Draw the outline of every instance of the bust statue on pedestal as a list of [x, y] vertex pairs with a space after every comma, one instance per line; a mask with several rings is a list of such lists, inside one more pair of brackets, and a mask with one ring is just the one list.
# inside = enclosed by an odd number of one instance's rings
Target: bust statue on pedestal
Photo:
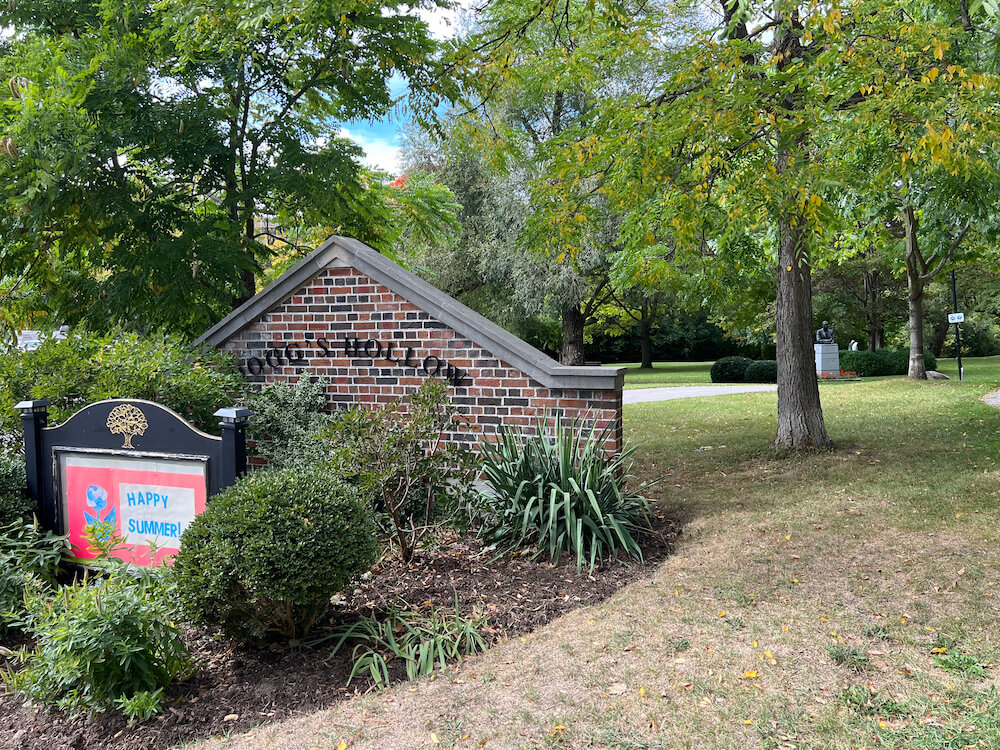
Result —
[[840, 376], [839, 349], [835, 341], [834, 331], [829, 326], [829, 322], [824, 320], [821, 328], [816, 331], [816, 344], [814, 345], [817, 376], [828, 378], [836, 378]]

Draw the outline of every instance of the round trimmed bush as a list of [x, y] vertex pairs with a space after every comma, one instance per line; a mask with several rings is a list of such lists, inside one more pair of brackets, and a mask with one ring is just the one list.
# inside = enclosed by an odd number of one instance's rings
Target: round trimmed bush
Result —
[[24, 460], [17, 458], [0, 456], [0, 525], [4, 527], [16, 522], [30, 520], [31, 516], [35, 509], [34, 503], [27, 492], [25, 467]]
[[343, 589], [354, 576], [370, 568], [377, 556], [373, 513], [358, 489], [339, 480], [329, 471], [312, 472], [290, 469], [259, 471], [240, 479], [236, 484], [211, 499], [207, 508], [184, 532], [173, 569], [179, 605], [184, 616], [195, 624], [218, 625], [228, 637], [245, 642], [272, 636], [292, 638], [304, 635], [329, 606], [331, 595]]
[[744, 382], [746, 371], [752, 360], [748, 358], [740, 356], [727, 356], [716, 361], [711, 368], [710, 375], [712, 382], [730, 383], [739, 382]]
[[757, 360], [750, 363], [745, 372], [745, 382], [752, 383], [777, 383], [777, 365], [775, 360]]

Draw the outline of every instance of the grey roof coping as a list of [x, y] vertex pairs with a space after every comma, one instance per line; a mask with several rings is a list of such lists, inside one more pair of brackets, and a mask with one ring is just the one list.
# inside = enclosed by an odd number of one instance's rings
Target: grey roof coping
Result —
[[563, 366], [532, 346], [356, 239], [333, 235], [313, 252], [197, 339], [196, 345], [219, 346], [280, 303], [327, 268], [354, 267], [498, 358], [512, 365], [547, 388], [598, 390], [622, 390], [625, 369], [596, 366]]

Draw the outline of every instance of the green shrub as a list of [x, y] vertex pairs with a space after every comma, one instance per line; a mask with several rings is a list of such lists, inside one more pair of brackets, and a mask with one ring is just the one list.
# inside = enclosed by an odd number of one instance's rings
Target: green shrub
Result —
[[232, 357], [212, 351], [196, 352], [175, 336], [122, 333], [103, 335], [80, 331], [63, 340], [46, 339], [36, 350], [27, 352], [11, 351], [0, 355], [0, 416], [3, 431], [20, 431], [20, 417], [13, 407], [20, 400], [44, 398], [50, 400], [49, 424], [60, 423], [87, 404], [110, 398], [136, 398], [156, 401], [176, 411], [203, 430], [216, 433], [218, 419], [212, 416], [215, 411], [231, 404], [244, 382]]
[[385, 687], [390, 680], [388, 663], [393, 660], [404, 665], [408, 679], [429, 675], [437, 668], [444, 669], [450, 661], [460, 660], [466, 656], [486, 650], [486, 644], [478, 630], [486, 625], [484, 618], [476, 617], [462, 618], [456, 608], [455, 614], [445, 614], [433, 611], [428, 614], [412, 610], [392, 611], [382, 620], [368, 617], [338, 632], [339, 639], [331, 654], [335, 655], [348, 639], [355, 642], [352, 657], [354, 664], [348, 680], [348, 685], [359, 674], [367, 674], [377, 687]]
[[[163, 689], [191, 669], [191, 661], [177, 629], [171, 624], [170, 598], [162, 582], [163, 569], [129, 567], [118, 559], [104, 556], [104, 576], [95, 579], [81, 578], [54, 594], [48, 589], [30, 589], [25, 596], [26, 613], [20, 624], [35, 638], [34, 649], [20, 652], [21, 669], [2, 674], [8, 688], [45, 707], [61, 709], [74, 714], [86, 711], [122, 710], [131, 720], [158, 711]], [[120, 539], [97, 544], [106, 552]]]
[[253, 441], [255, 454], [267, 461], [269, 467], [279, 469], [296, 467], [307, 469], [332, 461], [334, 450], [332, 443], [324, 434], [325, 428], [331, 423], [332, 417], [327, 411], [325, 380], [312, 381], [307, 377], [301, 377], [295, 385], [278, 382], [267, 385], [260, 391], [249, 393], [243, 401], [253, 413], [247, 430], [249, 439]]
[[543, 554], [554, 562], [564, 551], [576, 556], [578, 573], [588, 557], [592, 571], [597, 561], [614, 555], [619, 549], [628, 555], [641, 559], [641, 551], [633, 533], [649, 526], [647, 500], [626, 490], [625, 464], [633, 449], [612, 457], [604, 451], [609, 431], [586, 430], [577, 420], [565, 424], [558, 415], [552, 430], [540, 422], [533, 436], [502, 425], [495, 444], [484, 441], [482, 445], [483, 472], [490, 491], [483, 496], [498, 518], [485, 533], [486, 542], [502, 550], [511, 550], [530, 544], [538, 546], [537, 556]]
[[711, 382], [729, 383], [744, 382], [746, 371], [752, 360], [746, 357], [738, 356], [728, 356], [720, 359], [713, 363], [710, 372]]
[[55, 583], [63, 553], [68, 550], [67, 538], [39, 529], [33, 525], [16, 522], [0, 528], [0, 635], [5, 635], [9, 629], [16, 629], [16, 623], [22, 619], [25, 613], [25, 591], [38, 593], [50, 590]]
[[0, 528], [16, 522], [29, 521], [36, 509], [35, 504], [28, 494], [26, 482], [25, 465], [23, 459], [14, 457], [0, 456]]
[[462, 429], [464, 420], [450, 400], [444, 382], [428, 379], [405, 401], [395, 400], [382, 409], [357, 407], [342, 413], [327, 432], [336, 447], [335, 465], [373, 497], [375, 511], [386, 520], [403, 559], [409, 560], [423, 533], [442, 517], [457, 519], [459, 510], [469, 508], [467, 501], [473, 493], [473, 457], [467, 449], [444, 441], [446, 433]]
[[370, 568], [378, 554], [371, 511], [358, 489], [340, 481], [331, 471], [306, 472], [298, 469], [268, 470], [246, 476], [211, 500], [206, 510], [185, 530], [173, 569], [177, 600], [185, 617], [197, 624], [218, 625], [231, 638], [245, 642], [276, 634], [290, 639], [305, 634], [328, 607], [331, 596], [344, 588], [353, 576]]
[[775, 360], [757, 360], [750, 363], [746, 370], [745, 377], [745, 381], [749, 383], [777, 383], [777, 364]]
[[[879, 349], [874, 352], [864, 351], [840, 351], [840, 368], [846, 372], [854, 372], [860, 377], [876, 377], [906, 375], [908, 371], [909, 361], [909, 349]], [[937, 360], [931, 352], [925, 349], [924, 354], [926, 370], [934, 370], [937, 366]]]

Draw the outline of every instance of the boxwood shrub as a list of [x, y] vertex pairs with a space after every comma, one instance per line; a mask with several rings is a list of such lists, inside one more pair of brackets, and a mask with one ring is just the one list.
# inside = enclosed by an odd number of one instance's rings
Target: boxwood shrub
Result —
[[370, 568], [377, 554], [373, 516], [367, 501], [356, 488], [340, 481], [328, 470], [309, 472], [299, 469], [267, 470], [252, 473], [210, 500], [207, 509], [184, 531], [173, 569], [178, 603], [185, 618], [198, 625], [218, 625], [227, 636], [244, 643], [273, 635], [291, 639], [305, 634], [327, 609], [332, 595], [343, 589], [354, 576]]
[[775, 360], [757, 360], [750, 363], [746, 370], [745, 377], [745, 381], [749, 383], [777, 383], [777, 365]]
[[710, 372], [711, 381], [719, 383], [728, 383], [745, 382], [746, 371], [752, 360], [746, 357], [738, 356], [727, 356], [716, 361], [712, 366]]

